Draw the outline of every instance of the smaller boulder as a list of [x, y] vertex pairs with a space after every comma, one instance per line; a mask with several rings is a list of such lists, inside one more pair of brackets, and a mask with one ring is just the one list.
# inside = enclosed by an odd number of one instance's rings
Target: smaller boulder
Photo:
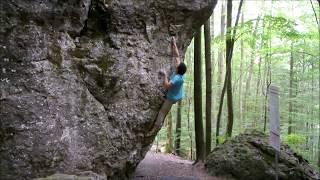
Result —
[[79, 174], [75, 175], [63, 174], [57, 173], [47, 177], [43, 178], [37, 178], [33, 180], [107, 180], [107, 177], [101, 176], [93, 172], [89, 171], [84, 171], [86, 172], [80, 172]]
[[[210, 175], [228, 177], [229, 179], [246, 180], [266, 180], [275, 179], [276, 172], [275, 159], [275, 151], [269, 144], [269, 138], [264, 133], [256, 131], [251, 131], [251, 132], [242, 134], [230, 140], [228, 140], [214, 149], [208, 156], [205, 162], [206, 169]], [[278, 164], [279, 173], [278, 174], [280, 180], [312, 180], [320, 178], [319, 174], [309, 166], [308, 161], [290, 149], [289, 146], [282, 144]]]

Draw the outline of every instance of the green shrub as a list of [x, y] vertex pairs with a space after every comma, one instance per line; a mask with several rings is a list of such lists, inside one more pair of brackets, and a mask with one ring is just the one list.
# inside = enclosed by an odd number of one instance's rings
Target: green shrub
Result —
[[288, 134], [290, 135], [286, 135], [284, 138], [284, 142], [290, 146], [292, 146], [296, 147], [300, 144], [305, 141], [305, 137], [303, 135], [299, 134]]
[[224, 143], [226, 139], [227, 138], [223, 135], [219, 135], [221, 136], [217, 136], [218, 142], [220, 144]]

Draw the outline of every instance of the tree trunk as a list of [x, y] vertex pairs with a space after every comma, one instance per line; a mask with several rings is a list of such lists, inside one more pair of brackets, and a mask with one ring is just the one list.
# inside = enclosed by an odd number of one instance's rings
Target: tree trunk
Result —
[[[193, 130], [191, 130], [190, 119], [190, 115], [192, 100], [192, 85], [190, 85], [194, 82], [189, 81], [188, 86], [188, 101], [187, 118], [188, 133], [190, 142], [190, 159], [193, 160], [193, 142]], [[189, 51], [189, 54], [190, 60], [194, 57], [193, 56], [192, 51]], [[190, 67], [189, 69], [189, 73], [192, 74], [194, 72], [193, 67]], [[190, 65], [192, 64], [192, 61], [190, 61]]]
[[[317, 129], [319, 129], [318, 132], [318, 160], [317, 164], [320, 169], [320, 128]], [[319, 122], [320, 125], [320, 120], [318, 120]]]
[[177, 105], [177, 112], [176, 127], [176, 132], [175, 147], [175, 153], [178, 155], [180, 155], [180, 146], [181, 130], [181, 101], [179, 101]]
[[267, 85], [265, 93], [265, 98], [264, 115], [264, 132], [266, 131], [267, 121], [267, 114], [268, 108], [267, 101], [268, 95], [267, 90], [268, 90], [270, 85], [271, 85], [272, 78], [271, 73], [271, 41], [270, 24], [268, 24], [268, 33], [266, 34], [270, 35], [268, 37], [267, 45], [268, 49], [266, 57], [267, 65], [266, 83]]
[[[320, 128], [318, 128], [318, 160], [317, 164], [319, 168], [319, 172], [320, 170]], [[315, 113], [315, 117], [318, 118], [318, 125], [320, 125], [320, 112], [318, 108], [318, 114], [316, 114], [317, 112]], [[314, 83], [312, 83], [312, 96], [313, 96], [314, 88]], [[320, 70], [320, 64], [318, 63], [317, 62], [316, 67], [318, 66], [318, 70]], [[320, 83], [320, 78], [318, 75], [318, 86]], [[312, 82], [314, 81], [314, 76], [312, 76]], [[320, 55], [320, 50], [318, 53], [318, 58]], [[320, 5], [320, 0], [318, 1], [319, 3], [319, 7]], [[314, 114], [314, 112], [312, 109], [312, 114]], [[320, 30], [318, 31], [319, 33], [320, 36]], [[319, 43], [319, 48], [320, 46], [320, 41]], [[314, 66], [312, 63], [312, 67]], [[319, 23], [318, 26], [320, 26]]]
[[263, 128], [264, 132], [266, 132], [267, 118], [268, 105], [267, 104], [268, 94], [267, 90], [268, 90], [271, 83], [271, 71], [270, 73], [271, 63], [269, 57], [269, 55], [267, 54], [265, 59], [266, 63], [265, 68], [266, 68], [265, 72], [266, 70], [266, 76], [265, 78], [266, 86], [264, 94], [265, 98], [264, 99], [264, 124]]
[[[215, 102], [216, 102], [214, 97], [215, 92], [213, 86], [215, 86], [216, 85], [212, 83], [214, 82], [214, 78], [213, 76], [215, 72], [215, 53], [214, 49], [211, 48], [211, 66], [212, 64], [211, 71], [211, 76], [212, 74], [211, 81], [211, 85], [212, 95], [211, 93], [212, 99], [211, 97], [212, 102], [211, 107], [212, 105], [211, 111], [212, 115], [211, 113], [212, 120], [211, 123], [211, 127], [214, 127], [215, 125], [214, 118], [212, 117], [215, 117]], [[214, 37], [214, 24], [213, 22], [210, 26], [211, 33], [211, 37]], [[211, 17], [211, 18], [214, 23], [214, 11]], [[211, 137], [211, 147], [214, 143], [214, 142]], [[212, 131], [213, 128], [211, 128], [211, 131]], [[211, 132], [211, 134], [212, 135], [213, 132]]]
[[205, 55], [206, 83], [206, 108], [205, 106], [206, 120], [206, 156], [210, 153], [211, 149], [211, 119], [212, 99], [212, 77], [211, 70], [212, 72], [211, 61], [211, 46], [210, 27], [210, 17], [205, 24], [204, 26], [205, 46]]
[[290, 75], [289, 84], [289, 117], [288, 124], [289, 122], [288, 129], [288, 134], [291, 134], [292, 132], [292, 120], [293, 104], [293, 83], [294, 79], [293, 81], [294, 75], [293, 68], [294, 64], [293, 59], [293, 44], [291, 44], [290, 62], [290, 73], [289, 77]]
[[231, 32], [232, 14], [232, 0], [228, 0], [227, 3], [227, 26], [226, 45], [226, 68], [227, 92], [227, 101], [228, 113], [228, 117], [226, 133], [227, 137], [231, 137], [232, 133], [233, 123], [233, 111], [232, 92], [232, 79], [231, 64], [232, 56], [233, 40], [231, 36]]
[[[236, 19], [235, 28], [233, 29], [233, 33], [231, 33], [232, 7], [232, 0], [228, 0], [227, 5], [227, 25], [228, 29], [227, 30], [226, 51], [226, 71], [225, 80], [221, 95], [217, 120], [217, 126], [219, 122], [220, 124], [221, 112], [222, 112], [223, 100], [226, 89], [227, 91], [228, 118], [226, 134], [228, 138], [232, 135], [233, 121], [233, 110], [232, 97], [232, 93], [231, 64], [234, 42], [235, 42], [236, 28], [237, 27], [240, 14], [243, 1], [244, 0], [241, 0], [239, 6], [237, 15]], [[217, 128], [217, 136], [219, 132]], [[218, 140], [215, 141], [218, 143]]]
[[[216, 88], [217, 86], [217, 92], [223, 92], [223, 87], [221, 88], [222, 83], [223, 71], [224, 54], [224, 50], [223, 46], [220, 46], [218, 52], [218, 74]], [[217, 139], [220, 133], [219, 131], [221, 126], [220, 120], [221, 122], [221, 116], [222, 112], [223, 104], [224, 93], [221, 93], [219, 107], [218, 106], [219, 111], [217, 115], [216, 130], [216, 144], [218, 144], [218, 139]], [[221, 22], [220, 27], [221, 32], [220, 34], [222, 43], [224, 41], [225, 29], [225, 5], [224, 0], [222, 0], [221, 3]], [[219, 100], [218, 98], [217, 101]], [[220, 107], [221, 105], [221, 109]]]
[[172, 132], [172, 115], [170, 110], [166, 119], [167, 134], [166, 138], [165, 151], [167, 153], [172, 153], [173, 147], [172, 148], [173, 143]]
[[257, 123], [259, 123], [256, 121], [260, 120], [261, 115], [260, 112], [259, 98], [260, 96], [259, 97], [259, 92], [261, 77], [261, 63], [262, 59], [263, 58], [259, 57], [258, 66], [258, 74], [256, 87], [255, 100], [255, 106], [254, 104], [255, 110], [254, 108], [255, 113], [255, 117], [253, 121], [254, 123], [253, 122], [253, 127], [255, 128], [257, 127]]
[[[240, 120], [239, 124], [240, 132], [242, 131], [243, 117], [243, 98], [242, 91], [243, 75], [243, 71], [244, 55], [244, 45], [243, 38], [241, 38], [240, 46], [241, 52], [240, 64], [239, 83], [239, 113], [240, 117], [239, 122]], [[244, 21], [244, 13], [243, 11], [241, 18], [241, 25], [243, 25]]]
[[[216, 145], [220, 144], [219, 143], [219, 139], [218, 138], [220, 134], [219, 135], [220, 131], [219, 133], [220, 126], [221, 116], [224, 100], [224, 97], [226, 89], [226, 83], [223, 84], [225, 85], [223, 86], [220, 98], [220, 101], [218, 111], [217, 117], [216, 130]], [[227, 78], [227, 76], [224, 77]], [[226, 82], [226, 78], [225, 81]]]
[[[187, 119], [188, 133], [190, 141], [190, 159], [193, 160], [193, 144], [192, 131], [190, 127], [190, 119], [191, 103], [191, 98], [189, 98], [188, 101], [188, 106]], [[191, 85], [190, 86], [191, 88]]]
[[201, 28], [198, 28], [194, 40], [194, 104], [195, 124], [195, 130], [196, 150], [196, 160], [204, 161], [204, 155], [205, 157], [204, 138], [203, 126], [202, 117], [202, 100], [201, 73], [202, 73], [201, 68]]
[[[247, 114], [249, 107], [247, 102], [250, 95], [251, 90], [250, 92], [251, 83], [250, 85], [252, 78], [253, 70], [255, 57], [256, 53], [256, 40], [251, 46], [252, 51], [251, 52], [249, 68], [248, 73], [245, 89], [244, 105], [244, 109]], [[253, 33], [254, 38], [256, 36], [259, 23], [260, 19], [260, 16], [258, 16]]]
[[[218, 74], [217, 83], [218, 91], [221, 91], [222, 89], [222, 79], [224, 72], [223, 73], [224, 65], [223, 67], [224, 59], [224, 47], [222, 46], [220, 46], [218, 54]], [[222, 0], [221, 7], [221, 22], [220, 26], [221, 32], [220, 34], [221, 38], [221, 42], [225, 41], [224, 40], [225, 32], [225, 7], [224, 0]]]

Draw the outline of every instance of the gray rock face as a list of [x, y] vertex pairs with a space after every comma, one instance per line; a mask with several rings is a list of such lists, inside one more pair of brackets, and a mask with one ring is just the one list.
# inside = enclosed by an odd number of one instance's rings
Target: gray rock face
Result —
[[196, 28], [200, 26], [209, 16], [217, 0], [70, 0], [0, 0], [0, 7], [0, 86], [1, 90], [0, 103], [0, 179], [28, 179], [47, 176], [56, 173], [78, 174], [79, 172], [92, 171], [109, 179], [127, 179], [145, 154], [153, 140], [144, 136], [152, 124], [162, 103], [160, 92], [161, 87], [158, 71], [162, 68], [169, 69], [171, 60], [171, 50], [168, 39], [171, 35], [176, 34], [178, 46], [183, 56]]
[[[275, 179], [276, 170], [275, 165], [275, 151], [269, 144], [268, 137], [261, 132], [255, 131], [243, 134], [242, 134], [231, 140], [229, 140], [214, 149], [207, 158], [205, 165], [209, 174], [217, 176], [225, 176], [229, 179], [246, 180], [266, 180]], [[309, 166], [308, 162], [299, 155], [294, 152], [286, 145], [281, 145], [281, 151], [279, 157], [279, 180], [314, 180], [320, 178], [319, 174]]]

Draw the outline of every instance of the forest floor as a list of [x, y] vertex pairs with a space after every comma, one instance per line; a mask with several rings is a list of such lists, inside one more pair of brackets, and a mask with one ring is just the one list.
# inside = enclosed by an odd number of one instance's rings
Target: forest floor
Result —
[[132, 180], [224, 180], [221, 178], [213, 177], [208, 175], [205, 171], [203, 163], [198, 163], [193, 166], [193, 161], [183, 159], [180, 157], [170, 154], [164, 154], [160, 153], [148, 152], [145, 158], [140, 163], [137, 168]]

